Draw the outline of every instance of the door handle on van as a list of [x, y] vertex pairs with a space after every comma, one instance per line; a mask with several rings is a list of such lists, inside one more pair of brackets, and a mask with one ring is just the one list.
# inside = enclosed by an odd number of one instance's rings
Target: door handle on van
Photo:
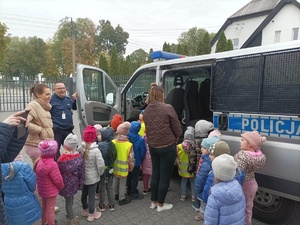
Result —
[[224, 131], [228, 129], [228, 117], [226, 113], [221, 113], [223, 114], [219, 114], [218, 117], [218, 126], [219, 130], [223, 130]]

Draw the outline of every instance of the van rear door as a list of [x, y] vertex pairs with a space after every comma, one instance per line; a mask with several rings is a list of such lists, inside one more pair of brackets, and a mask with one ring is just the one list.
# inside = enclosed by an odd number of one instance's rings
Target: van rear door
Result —
[[100, 124], [103, 126], [107, 126], [110, 122], [110, 120], [114, 114], [121, 111], [121, 97], [120, 92], [115, 84], [106, 72], [98, 68], [86, 65], [81, 64], [77, 64], [76, 91], [78, 94], [77, 105], [78, 103], [78, 115], [80, 123], [80, 127], [81, 131], [88, 125]]

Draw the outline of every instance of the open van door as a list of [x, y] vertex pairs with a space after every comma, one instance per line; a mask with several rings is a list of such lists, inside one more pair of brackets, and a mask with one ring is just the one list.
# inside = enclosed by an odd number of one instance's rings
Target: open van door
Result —
[[77, 64], [76, 91], [78, 94], [77, 102], [78, 106], [78, 115], [80, 123], [80, 127], [81, 133], [87, 125], [101, 124], [103, 126], [109, 125], [110, 121], [114, 114], [121, 112], [121, 97], [120, 92], [115, 84], [105, 71], [98, 68], [86, 65], [81, 64]]

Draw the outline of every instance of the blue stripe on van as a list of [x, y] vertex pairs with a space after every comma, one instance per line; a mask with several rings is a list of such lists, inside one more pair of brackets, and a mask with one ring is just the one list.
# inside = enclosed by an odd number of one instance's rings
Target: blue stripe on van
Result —
[[[231, 114], [231, 112], [228, 116], [228, 131], [241, 133], [247, 131], [251, 131], [256, 130], [263, 135], [268, 136], [289, 138], [296, 139], [300, 139], [300, 118], [294, 117], [269, 116], [263, 115], [236, 114]], [[218, 129], [218, 114], [214, 112], [214, 126]]]

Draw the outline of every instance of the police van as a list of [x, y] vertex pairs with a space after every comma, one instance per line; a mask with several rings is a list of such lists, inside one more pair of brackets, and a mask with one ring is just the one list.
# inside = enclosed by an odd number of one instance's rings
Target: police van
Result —
[[[187, 57], [177, 55], [171, 60], [160, 60], [144, 65], [137, 69], [120, 91], [107, 73], [101, 69], [81, 64], [77, 64], [76, 90], [78, 94], [78, 112], [81, 130], [87, 125], [99, 123], [103, 126], [108, 125], [113, 115], [120, 112], [126, 121], [137, 120], [141, 109], [146, 107], [145, 102], [151, 82], [155, 82], [165, 88], [165, 102], [173, 105], [184, 130], [189, 125], [193, 126], [198, 120], [203, 119], [213, 122], [216, 129], [220, 130], [222, 134], [222, 139], [230, 145], [232, 155], [239, 152], [241, 133], [255, 130], [267, 137], [267, 142], [263, 143], [262, 151], [267, 157], [266, 165], [255, 175], [259, 186], [254, 205], [254, 217], [264, 222], [272, 224], [286, 221], [292, 214], [300, 201], [300, 58], [300, 41], [295, 41], [287, 43], [256, 47], [206, 55]], [[162, 58], [165, 52], [155, 52], [156, 57]]]

